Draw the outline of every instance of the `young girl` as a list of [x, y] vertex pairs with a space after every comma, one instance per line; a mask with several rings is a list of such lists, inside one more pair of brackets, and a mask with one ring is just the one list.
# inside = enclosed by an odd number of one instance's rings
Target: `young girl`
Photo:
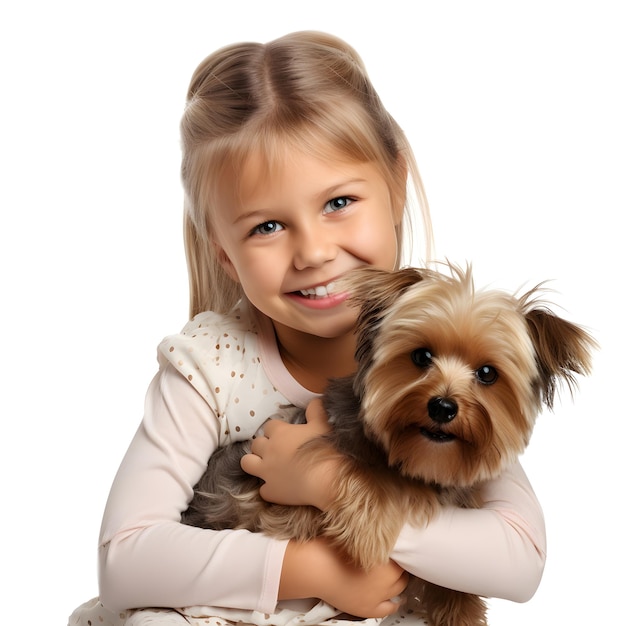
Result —
[[310, 504], [323, 509], [331, 497], [332, 465], [320, 466], [313, 472], [299, 472], [297, 447], [329, 427], [316, 399], [330, 378], [353, 372], [355, 310], [345, 305], [347, 295], [334, 289], [337, 278], [364, 264], [390, 269], [399, 267], [407, 203], [407, 180], [415, 187], [426, 242], [430, 240], [429, 217], [413, 155], [402, 131], [383, 107], [356, 52], [339, 39], [320, 33], [300, 32], [264, 44], [238, 44], [219, 50], [201, 63], [192, 79], [181, 127], [183, 144], [182, 178], [186, 194], [185, 240], [190, 278], [191, 320], [180, 334], [165, 339], [159, 347], [160, 368], [147, 393], [145, 416], [114, 480], [102, 523], [99, 553], [100, 600], [77, 609], [69, 624], [106, 623], [187, 623], [176, 612], [128, 611], [138, 607], [207, 607], [186, 615], [222, 616], [235, 621], [287, 624], [293, 615], [305, 614], [298, 622], [317, 623], [342, 611], [365, 618], [380, 618], [395, 612], [409, 572], [442, 585], [473, 593], [525, 601], [532, 596], [540, 580], [546, 553], [542, 511], [519, 464], [484, 488], [485, 507], [478, 510], [447, 508], [425, 529], [405, 526], [389, 562], [367, 573], [350, 566], [321, 539], [299, 544], [241, 530], [211, 531], [181, 525], [180, 518], [213, 450], [231, 441], [251, 438], [268, 418], [290, 406], [307, 407], [308, 424], [294, 426], [279, 420], [268, 421], [242, 466], [264, 480], [263, 498], [287, 504]]

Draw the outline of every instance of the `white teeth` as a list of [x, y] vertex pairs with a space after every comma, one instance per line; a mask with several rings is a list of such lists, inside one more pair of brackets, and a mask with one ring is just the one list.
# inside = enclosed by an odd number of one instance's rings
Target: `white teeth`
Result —
[[314, 288], [300, 290], [300, 293], [305, 296], [327, 297], [334, 292], [335, 287], [335, 283], [331, 282], [326, 285], [321, 285]]

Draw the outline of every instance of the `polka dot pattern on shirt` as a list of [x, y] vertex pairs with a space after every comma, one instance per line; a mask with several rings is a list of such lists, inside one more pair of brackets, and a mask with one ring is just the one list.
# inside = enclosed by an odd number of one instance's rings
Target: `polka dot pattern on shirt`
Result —
[[264, 370], [258, 344], [258, 332], [250, 315], [237, 309], [232, 314], [224, 315], [208, 312], [200, 314], [187, 324], [180, 334], [166, 337], [159, 347], [161, 357], [174, 366], [198, 391], [220, 421], [220, 443], [251, 438], [265, 420], [273, 415], [288, 403], [285, 397], [275, 389]]

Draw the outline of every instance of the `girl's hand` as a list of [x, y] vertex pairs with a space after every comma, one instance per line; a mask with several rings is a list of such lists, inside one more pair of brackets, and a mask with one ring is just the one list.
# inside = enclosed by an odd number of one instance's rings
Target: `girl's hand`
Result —
[[383, 617], [398, 611], [400, 604], [399, 597], [408, 585], [409, 575], [392, 560], [366, 571], [346, 563], [344, 558], [325, 540], [320, 538], [305, 543], [289, 542], [283, 562], [279, 593], [279, 599], [283, 600], [308, 597], [320, 598], [341, 611], [360, 617]]
[[331, 483], [335, 468], [335, 461], [330, 460], [319, 463], [312, 467], [306, 467], [299, 460], [298, 450], [304, 443], [329, 431], [328, 418], [322, 406], [321, 400], [313, 400], [306, 410], [307, 424], [291, 424], [278, 420], [269, 420], [264, 427], [264, 433], [253, 441], [251, 453], [244, 456], [241, 461], [241, 468], [248, 473], [261, 478], [264, 482], [260, 489], [260, 494], [266, 501], [288, 505], [311, 505], [324, 510], [332, 497]]

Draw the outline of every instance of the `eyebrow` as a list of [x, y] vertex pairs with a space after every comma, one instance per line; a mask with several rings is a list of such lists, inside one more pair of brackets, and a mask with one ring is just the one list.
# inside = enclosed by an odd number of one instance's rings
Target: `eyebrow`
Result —
[[262, 209], [258, 210], [252, 211], [239, 215], [233, 222], [233, 224], [237, 224], [243, 221], [254, 218], [259, 217], [256, 219], [261, 219], [261, 215], [267, 214], [270, 209]]
[[[332, 199], [333, 195], [339, 190], [347, 185], [357, 183], [362, 183], [367, 182], [367, 179], [360, 177], [356, 177], [354, 178], [346, 179], [325, 189], [318, 194], [317, 194], [320, 199], [325, 198]], [[270, 208], [262, 208], [260, 209], [246, 212], [241, 214], [234, 220], [233, 224], [238, 224], [238, 223], [252, 218], [263, 219], [263, 217], [274, 210]]]

